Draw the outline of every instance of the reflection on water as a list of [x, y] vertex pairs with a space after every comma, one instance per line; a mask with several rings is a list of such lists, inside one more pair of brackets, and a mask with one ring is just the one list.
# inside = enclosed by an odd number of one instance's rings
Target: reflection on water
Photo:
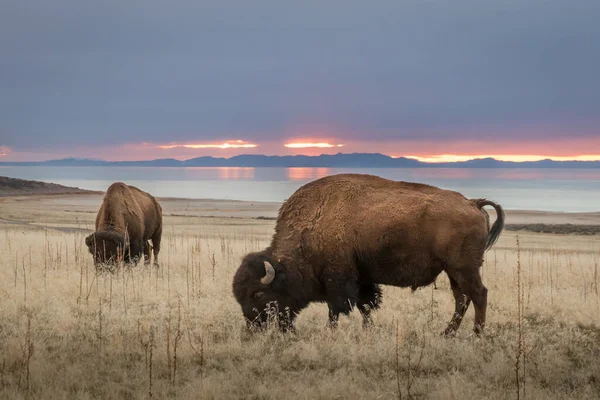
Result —
[[450, 179], [468, 179], [474, 177], [474, 173], [472, 169], [462, 168], [420, 168], [414, 170], [414, 174], [415, 180], [419, 181], [419, 179], [439, 178]]
[[219, 175], [219, 179], [227, 180], [232, 179], [236, 180], [243, 179], [254, 179], [255, 173], [255, 168], [251, 167], [218, 167]]
[[0, 175], [16, 178], [36, 180], [95, 190], [106, 190], [111, 183], [119, 181], [134, 185], [159, 197], [201, 198], [280, 202], [287, 198], [304, 183], [326, 176], [343, 173], [371, 174], [394, 180], [418, 182], [458, 191], [468, 197], [486, 197], [500, 203], [505, 209], [526, 209], [530, 210], [595, 212], [600, 211], [600, 169], [518, 168], [491, 169], [449, 168], [296, 168], [195, 167], [189, 168], [161, 167], [26, 167], [0, 166]]
[[292, 168], [287, 168], [287, 179], [292, 181], [305, 180], [312, 180], [324, 177], [332, 174], [332, 168], [322, 168], [300, 167], [294, 167]]
[[[543, 169], [539, 168], [417, 168], [395, 169], [400, 171], [396, 172], [392, 169], [385, 168], [380, 170], [380, 173], [375, 172], [374, 174], [389, 177], [394, 180], [399, 176], [404, 176], [415, 181], [434, 179], [486, 179], [519, 180], [563, 180], [567, 179], [588, 180], [600, 180], [600, 170], [596, 169], [581, 169], [567, 168], [563, 169], [555, 168], [547, 168]], [[369, 171], [378, 171], [372, 169]]]

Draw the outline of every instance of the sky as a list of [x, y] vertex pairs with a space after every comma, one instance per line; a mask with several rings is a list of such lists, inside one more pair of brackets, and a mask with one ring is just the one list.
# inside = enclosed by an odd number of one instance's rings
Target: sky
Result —
[[304, 154], [372, 152], [430, 160], [449, 160], [488, 156], [507, 159], [600, 159], [600, 0], [454, 0], [304, 1], [300, 2], [228, 0], [142, 0], [87, 2], [76, 0], [0, 2], [0, 161], [46, 160], [73, 156], [114, 160], [135, 160], [173, 157], [183, 159], [207, 155], [229, 157], [238, 154]]

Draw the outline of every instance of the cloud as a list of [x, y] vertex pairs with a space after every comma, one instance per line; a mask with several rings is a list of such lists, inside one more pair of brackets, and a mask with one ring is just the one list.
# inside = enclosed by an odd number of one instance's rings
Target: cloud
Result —
[[294, 142], [292, 143], [288, 143], [284, 144], [284, 147], [295, 149], [310, 148], [328, 148], [341, 147], [345, 146], [342, 144], [334, 144], [323, 142]]
[[295, 2], [219, 0], [169, 2], [165, 0], [119, 2], [115, 0], [87, 3], [75, 0], [35, 1], [26, 3], [4, 2], [0, 6], [0, 140], [17, 151], [32, 151], [69, 146], [114, 146], [126, 143], [188, 143], [223, 142], [223, 138], [242, 137], [254, 144], [311, 135], [315, 128], [334, 133], [337, 141], [475, 141], [483, 143], [499, 137], [506, 141], [537, 140], [562, 137], [593, 138], [600, 132], [600, 80], [596, 79], [600, 63], [600, 1], [580, 0], [575, 7], [561, 0], [511, 0], [492, 2], [461, 0], [453, 2], [409, 0], [405, 1], [381, 0], [375, 5], [360, 0]]
[[205, 156], [230, 157], [241, 154], [292, 155], [302, 154], [312, 155], [361, 152], [386, 154], [393, 157], [406, 156], [426, 161], [439, 160], [460, 160], [485, 157], [491, 157], [507, 160], [532, 160], [549, 158], [557, 160], [600, 160], [600, 136], [594, 139], [576, 139], [568, 137], [544, 141], [526, 140], [518, 142], [506, 142], [501, 138], [483, 143], [476, 141], [450, 139], [446, 140], [394, 141], [375, 142], [368, 140], [345, 142], [343, 147], [286, 147], [280, 142], [266, 142], [255, 148], [197, 148], [179, 147], [161, 148], [161, 143], [131, 143], [120, 145], [88, 146], [65, 147], [61, 149], [48, 149], [32, 152], [11, 150], [7, 156], [2, 156], [2, 161], [39, 161], [72, 157], [104, 159], [112, 161], [127, 160], [149, 160], [163, 158], [173, 158], [182, 160]]
[[222, 143], [199, 143], [177, 144], [160, 145], [156, 146], [161, 149], [187, 148], [190, 149], [236, 149], [255, 148], [259, 146], [253, 143], [249, 143], [242, 140], [234, 140], [232, 141], [226, 141]]

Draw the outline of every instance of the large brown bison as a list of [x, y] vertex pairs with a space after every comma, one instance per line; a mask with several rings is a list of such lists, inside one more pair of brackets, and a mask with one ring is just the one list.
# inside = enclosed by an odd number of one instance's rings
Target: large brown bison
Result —
[[[443, 270], [448, 276], [455, 301], [455, 311], [444, 334], [452, 334], [457, 330], [471, 300], [475, 308], [475, 333], [482, 332], [486, 320], [487, 290], [483, 284], [479, 272], [486, 251], [497, 241], [504, 225], [504, 212], [499, 205], [484, 199], [468, 199], [458, 193], [422, 184], [393, 181], [370, 175], [342, 174], [318, 179], [299, 188], [281, 207], [271, 245], [263, 251], [249, 254], [244, 258], [233, 279], [233, 293], [240, 305], [249, 327], [264, 326], [269, 316], [275, 314], [283, 331], [292, 328], [295, 316], [311, 302], [327, 302], [329, 309], [329, 325], [335, 328], [340, 313], [347, 314], [357, 305], [366, 326], [371, 323], [370, 311], [379, 308], [381, 301], [380, 284], [416, 289], [431, 284]], [[488, 204], [496, 210], [497, 218], [490, 230], [488, 214], [482, 209]]]
[[[157, 257], [159, 252], [162, 232], [162, 208], [153, 196], [135, 187], [117, 181], [108, 188], [97, 216], [95, 224], [96, 231], [84, 240], [90, 252], [94, 257], [95, 266], [106, 265], [113, 265], [121, 261], [132, 264], [136, 264], [143, 254], [147, 265], [150, 261], [150, 250], [154, 251], [154, 264], [158, 265]], [[148, 241], [152, 239], [152, 247]]]

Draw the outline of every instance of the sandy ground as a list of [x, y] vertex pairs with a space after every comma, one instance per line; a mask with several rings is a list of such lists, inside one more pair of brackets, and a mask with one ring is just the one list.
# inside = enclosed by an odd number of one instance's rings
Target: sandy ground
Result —
[[[36, 215], [36, 222], [74, 224], [72, 223], [88, 224], [93, 222], [96, 213], [102, 201], [103, 194], [78, 194], [76, 195], [46, 195], [16, 196], [0, 198], [0, 219], [6, 221], [24, 221], [23, 215]], [[198, 218], [233, 218], [254, 219], [258, 218], [275, 219], [281, 203], [250, 202], [203, 199], [191, 199], [159, 198], [165, 217], [177, 223], [193, 223]], [[550, 224], [565, 224], [600, 225], [600, 212], [594, 213], [566, 213], [520, 210], [506, 210], [506, 224], [531, 224], [535, 223]], [[492, 219], [496, 217], [493, 208], [486, 208]]]
[[[337, 332], [326, 330], [327, 306], [313, 303], [298, 317], [297, 334], [284, 336], [273, 330], [251, 336], [245, 332], [241, 312], [231, 293], [231, 280], [244, 254], [267, 247], [274, 228], [274, 218], [279, 205], [225, 201], [162, 199], [165, 225], [159, 269], [140, 264], [133, 269], [97, 274], [83, 242], [93, 223], [102, 195], [14, 197], [0, 200], [0, 399], [174, 398], [179, 399], [446, 399], [479, 398], [496, 399], [538, 399], [598, 399], [600, 383], [600, 236], [567, 236], [505, 231], [496, 245], [486, 254], [481, 276], [489, 291], [487, 332], [481, 338], [473, 335], [473, 308], [469, 309], [455, 339], [445, 339], [440, 335], [455, 308], [447, 278], [441, 274], [436, 285], [415, 291], [384, 286], [382, 307], [374, 315], [374, 327], [363, 331], [358, 311], [342, 318]], [[507, 212], [510, 223], [598, 223], [599, 215], [525, 212]]]
[[[261, 217], [276, 218], [280, 203], [268, 203], [202, 199], [158, 198], [165, 217], [176, 217], [180, 216], [193, 217], [256, 218]], [[55, 215], [66, 213], [96, 214], [102, 202], [103, 194], [79, 194], [77, 195], [49, 195], [16, 196], [0, 198], [0, 203], [5, 211], [0, 216], [6, 219], [6, 212], [20, 210], [27, 212], [35, 210], [44, 211], [44, 214]], [[82, 217], [87, 221], [89, 218]], [[13, 217], [18, 219], [18, 215]]]

